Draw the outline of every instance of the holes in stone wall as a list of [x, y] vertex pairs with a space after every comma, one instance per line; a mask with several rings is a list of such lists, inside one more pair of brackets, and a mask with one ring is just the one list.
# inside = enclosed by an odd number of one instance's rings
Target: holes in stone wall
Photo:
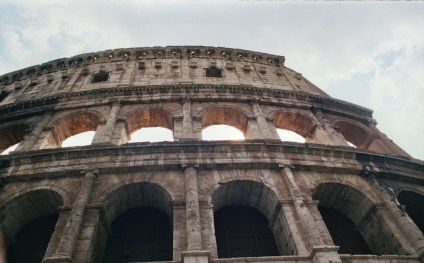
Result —
[[361, 148], [365, 149], [366, 147], [366, 143], [371, 139], [371, 135], [366, 131], [360, 127], [349, 122], [341, 121], [340, 121], [335, 124], [339, 131], [347, 141], [359, 148]]
[[[350, 186], [338, 183], [323, 183], [314, 188], [312, 195], [313, 199], [318, 200], [320, 205], [338, 211], [351, 220], [365, 241], [372, 254], [380, 255], [389, 254], [395, 254], [404, 255], [408, 253], [403, 247], [401, 243], [395, 236], [391, 229], [371, 200], [362, 192]], [[336, 231], [342, 231], [349, 232], [349, 229], [339, 230]], [[334, 237], [333, 241], [337, 240], [340, 237]], [[326, 214], [322, 217], [325, 221]], [[332, 218], [336, 220], [339, 215], [335, 215], [336, 219]]]
[[4, 152], [7, 150], [11, 151], [9, 148], [17, 144], [23, 140], [25, 135], [27, 134], [29, 128], [28, 125], [24, 124], [17, 124], [19, 125], [14, 125], [1, 129], [0, 130], [0, 152], [1, 154], [5, 154]]
[[55, 226], [58, 219], [58, 214], [53, 214], [51, 215], [47, 215], [32, 221], [26, 225], [17, 233], [16, 238], [16, 243], [10, 246], [7, 252], [8, 258], [8, 263], [35, 262], [42, 262], [43, 258], [51, 237], [54, 231]]
[[214, 67], [209, 67], [211, 68], [206, 68], [205, 70], [206, 74], [206, 77], [223, 78], [222, 69]]
[[121, 143], [134, 142], [141, 142], [148, 141], [152, 142], [159, 141], [173, 141], [173, 121], [171, 115], [168, 111], [158, 108], [154, 108], [152, 109], [147, 109], [139, 110], [131, 114], [127, 119], [124, 130], [124, 135], [121, 139]]
[[417, 226], [421, 231], [424, 235], [424, 195], [409, 191], [403, 191], [398, 195], [398, 199], [399, 203], [405, 206], [405, 210], [410, 218], [414, 221]]
[[[215, 214], [219, 212], [221, 208], [237, 206], [248, 207], [254, 210], [270, 222], [265, 224], [267, 229], [268, 227], [273, 234], [274, 243], [277, 250], [277, 253], [274, 249], [272, 255], [292, 255], [297, 254], [297, 250], [290, 233], [287, 231], [289, 228], [285, 220], [281, 220], [280, 216], [275, 217], [275, 210], [278, 204], [278, 197], [270, 188], [258, 182], [243, 180], [239, 180], [226, 183], [220, 186], [212, 195], [212, 202]], [[223, 257], [229, 256], [231, 257], [236, 254], [225, 252], [225, 250], [236, 248], [232, 245], [218, 245], [218, 249], [222, 249]], [[235, 239], [240, 233], [236, 226], [230, 231], [235, 231]], [[237, 254], [240, 256], [253, 256], [250, 254]], [[221, 230], [215, 230], [216, 233], [222, 234], [222, 227]], [[267, 249], [264, 248], [264, 251], [271, 247], [271, 246], [266, 245]], [[243, 244], [243, 238], [241, 238], [240, 244]], [[237, 217], [237, 213], [231, 216]], [[219, 227], [215, 223], [215, 227]], [[221, 241], [216, 242], [222, 242], [222, 238]]]
[[335, 245], [340, 247], [337, 253], [344, 254], [372, 254], [368, 246], [353, 222], [347, 217], [342, 213], [336, 210], [327, 207], [319, 206], [318, 208], [325, 223], [329, 231]]
[[272, 256], [277, 256], [279, 255], [272, 231], [268, 227], [268, 220], [259, 212], [255, 209], [245, 206], [234, 205], [219, 209], [214, 215], [215, 231], [218, 254], [219, 258], [255, 257]]
[[[98, 124], [99, 120], [99, 116], [94, 113], [90, 112], [85, 112], [83, 113], [79, 113], [67, 116], [61, 119], [55, 124], [46, 140], [44, 144], [41, 148], [47, 148], [62, 147], [64, 141], [72, 136], [80, 134], [84, 132], [92, 131], [96, 131]], [[72, 146], [83, 145], [87, 145], [81, 140], [83, 139], [77, 137], [77, 145]], [[90, 142], [91, 144], [91, 139], [88, 139]], [[93, 133], [90, 134], [93, 135]]]
[[[242, 132], [243, 136], [247, 133], [247, 119], [245, 115], [240, 111], [232, 108], [220, 107], [216, 107], [218, 108], [213, 108], [205, 112], [202, 117], [202, 127], [205, 131], [209, 126], [216, 125], [222, 125], [230, 126]], [[217, 136], [222, 136], [222, 134], [213, 134]], [[238, 131], [230, 132], [231, 133], [236, 134]], [[202, 135], [202, 139], [206, 139], [203, 137]], [[218, 131], [221, 132], [223, 131]], [[224, 138], [227, 139], [229, 138]], [[207, 139], [210, 140], [212, 139]]]
[[142, 128], [132, 133], [130, 137], [131, 139], [127, 142], [131, 143], [138, 142], [153, 142], [170, 141], [174, 141], [173, 134], [172, 130], [166, 128], [160, 127], [148, 127], [146, 128]]
[[238, 130], [238, 129], [228, 125], [212, 125], [202, 130], [202, 140], [244, 140], [244, 136], [242, 131]]
[[0, 93], [0, 102], [2, 102], [9, 94], [9, 92], [7, 92], [4, 90], [3, 89]]
[[304, 138], [306, 138], [305, 141], [308, 141], [308, 135], [313, 131], [314, 127], [314, 123], [308, 118], [301, 114], [294, 112], [279, 112], [274, 115], [274, 125], [277, 129], [281, 129], [291, 131], [299, 135]]
[[71, 136], [66, 139], [62, 142], [62, 147], [68, 147], [81, 146], [90, 145], [94, 137], [95, 133], [94, 131], [86, 131], [88, 132], [83, 132], [76, 135]]
[[109, 237], [107, 242], [103, 259], [103, 263], [122, 262], [141, 262], [164, 261], [171, 261], [173, 249], [172, 244], [173, 238], [170, 218], [166, 214], [159, 210], [151, 207], [139, 207], [127, 211], [121, 215], [113, 222], [111, 227], [112, 233]]
[[280, 137], [281, 141], [287, 141], [292, 142], [305, 143], [305, 138], [302, 136], [294, 132], [289, 130], [281, 129], [277, 128], [277, 132]]
[[18, 142], [17, 144], [15, 144], [9, 147], [2, 152], [0, 152], [0, 155], [6, 155], [10, 153], [11, 152], [15, 151], [19, 144]]
[[94, 74], [92, 78], [92, 81], [90, 82], [94, 83], [103, 82], [107, 81], [109, 77], [109, 73], [107, 72], [99, 72], [101, 73]]

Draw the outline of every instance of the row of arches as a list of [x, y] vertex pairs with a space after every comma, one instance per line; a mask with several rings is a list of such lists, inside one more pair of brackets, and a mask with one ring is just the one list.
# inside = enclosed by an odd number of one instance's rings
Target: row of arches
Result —
[[[248, 180], [235, 180], [216, 187], [210, 198], [213, 211], [213, 221], [217, 255], [220, 258], [299, 255], [298, 246], [294, 241], [288, 226], [284, 219], [286, 213], [278, 209], [281, 204], [275, 191], [262, 183]], [[172, 206], [172, 198], [166, 189], [156, 184], [145, 182], [123, 185], [106, 194], [102, 200], [106, 212], [107, 222], [112, 229], [106, 241], [103, 245], [103, 262], [132, 262], [169, 261], [173, 260], [174, 215], [175, 211]], [[365, 193], [349, 185], [329, 182], [320, 184], [312, 190], [312, 198], [319, 201], [317, 209], [326, 227], [325, 232], [330, 236], [333, 243], [340, 247], [339, 254], [373, 254], [377, 255], [394, 254], [408, 254], [401, 244], [395, 240], [388, 224], [378, 210], [370, 214], [374, 203]], [[61, 231], [58, 227], [58, 207], [66, 204], [61, 195], [53, 190], [39, 189], [22, 194], [10, 200], [1, 207], [1, 222], [9, 244], [8, 251], [9, 263], [20, 262], [40, 262], [44, 256], [54, 231]], [[423, 216], [419, 212], [424, 202], [424, 194], [403, 190], [398, 196], [398, 201], [406, 206], [406, 211], [423, 233]]]
[[[94, 143], [107, 140], [115, 144], [122, 144], [130, 142], [155, 141], [170, 141], [184, 137], [183, 130], [179, 125], [185, 125], [175, 117], [172, 111], [164, 108], [147, 108], [130, 112], [122, 117], [115, 116], [114, 125], [110, 126], [107, 119], [99, 112], [95, 111], [74, 112], [68, 115], [60, 117], [49, 124], [50, 130], [45, 128], [43, 142], [37, 146], [43, 148], [67, 147], [69, 139], [74, 136], [79, 135], [81, 136], [73, 139], [78, 142], [73, 146], [89, 145], [94, 137]], [[247, 113], [232, 107], [213, 107], [204, 111], [200, 119], [190, 116], [191, 128], [195, 138], [207, 140], [262, 139], [261, 128], [270, 130], [272, 138], [303, 143], [320, 143], [334, 145], [341, 141], [334, 140], [334, 134], [323, 135], [321, 125], [315, 118], [304, 113], [291, 111], [280, 111], [272, 112], [267, 120], [263, 119], [265, 123], [256, 123], [255, 117], [248, 117]], [[360, 148], [369, 148], [379, 152], [390, 152], [379, 140], [373, 140], [371, 131], [364, 127], [346, 120], [337, 120], [334, 124], [345, 138], [343, 145], [349, 145]], [[8, 148], [21, 142], [33, 132], [34, 127], [24, 123], [0, 128], [0, 152], [4, 152]], [[102, 139], [105, 133], [110, 135]], [[43, 133], [38, 135], [43, 138]], [[85, 142], [80, 138], [85, 138]]]

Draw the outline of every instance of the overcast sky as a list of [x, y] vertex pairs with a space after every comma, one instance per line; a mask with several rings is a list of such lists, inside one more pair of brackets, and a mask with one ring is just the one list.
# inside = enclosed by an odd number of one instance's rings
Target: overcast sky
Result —
[[0, 75], [16, 70], [63, 57], [69, 57], [79, 54], [117, 48], [175, 45], [196, 45], [219, 46], [251, 50], [286, 56], [286, 66], [299, 72], [333, 97], [373, 109], [378, 128], [415, 158], [424, 160], [424, 2], [309, 2], [275, 1], [140, 1], [133, 0], [77, 1], [34, 1], [0, 0]]

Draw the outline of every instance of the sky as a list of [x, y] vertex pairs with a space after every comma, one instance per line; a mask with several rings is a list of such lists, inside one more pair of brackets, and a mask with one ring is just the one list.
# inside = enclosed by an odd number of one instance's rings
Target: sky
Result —
[[205, 1], [200, 1], [80, 0], [36, 0], [0, 0], [0, 75], [13, 71], [63, 57], [69, 57], [79, 54], [117, 48], [181, 45], [194, 45], [217, 46], [250, 50], [286, 56], [285, 65], [300, 73], [331, 96], [372, 109], [380, 130], [415, 158], [424, 159], [424, 2], [398, 2], [340, 1], [328, 2], [266, 1]]

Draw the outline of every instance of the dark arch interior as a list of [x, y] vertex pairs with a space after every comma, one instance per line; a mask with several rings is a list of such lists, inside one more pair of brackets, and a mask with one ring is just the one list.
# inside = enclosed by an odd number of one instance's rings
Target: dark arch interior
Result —
[[129, 210], [122, 214], [113, 222], [111, 227], [112, 233], [108, 238], [103, 259], [103, 263], [122, 262], [140, 262], [163, 261], [172, 261], [172, 229], [169, 217], [164, 213], [157, 209], [150, 207], [137, 207]]
[[318, 208], [325, 223], [335, 244], [340, 247], [338, 252], [341, 254], [372, 254], [368, 246], [358, 230], [357, 231], [354, 223], [346, 216], [342, 213], [334, 209], [322, 206], [319, 206]]
[[405, 191], [400, 193], [398, 197], [398, 201], [403, 205], [405, 205], [405, 209], [410, 218], [413, 220], [422, 233], [424, 233], [424, 196], [420, 194], [413, 192], [407, 191]]
[[24, 262], [29, 263], [37, 263], [42, 262], [43, 258], [58, 219], [58, 214], [51, 214], [37, 219], [30, 222], [26, 225], [17, 233], [16, 238], [16, 243], [10, 246], [7, 253], [8, 261], [10, 263], [20, 263]]
[[268, 227], [268, 220], [259, 212], [255, 209], [245, 206], [233, 205], [222, 208], [216, 212], [214, 216], [216, 241], [217, 242], [218, 258], [249, 257], [274, 256], [279, 256], [273, 234]]

